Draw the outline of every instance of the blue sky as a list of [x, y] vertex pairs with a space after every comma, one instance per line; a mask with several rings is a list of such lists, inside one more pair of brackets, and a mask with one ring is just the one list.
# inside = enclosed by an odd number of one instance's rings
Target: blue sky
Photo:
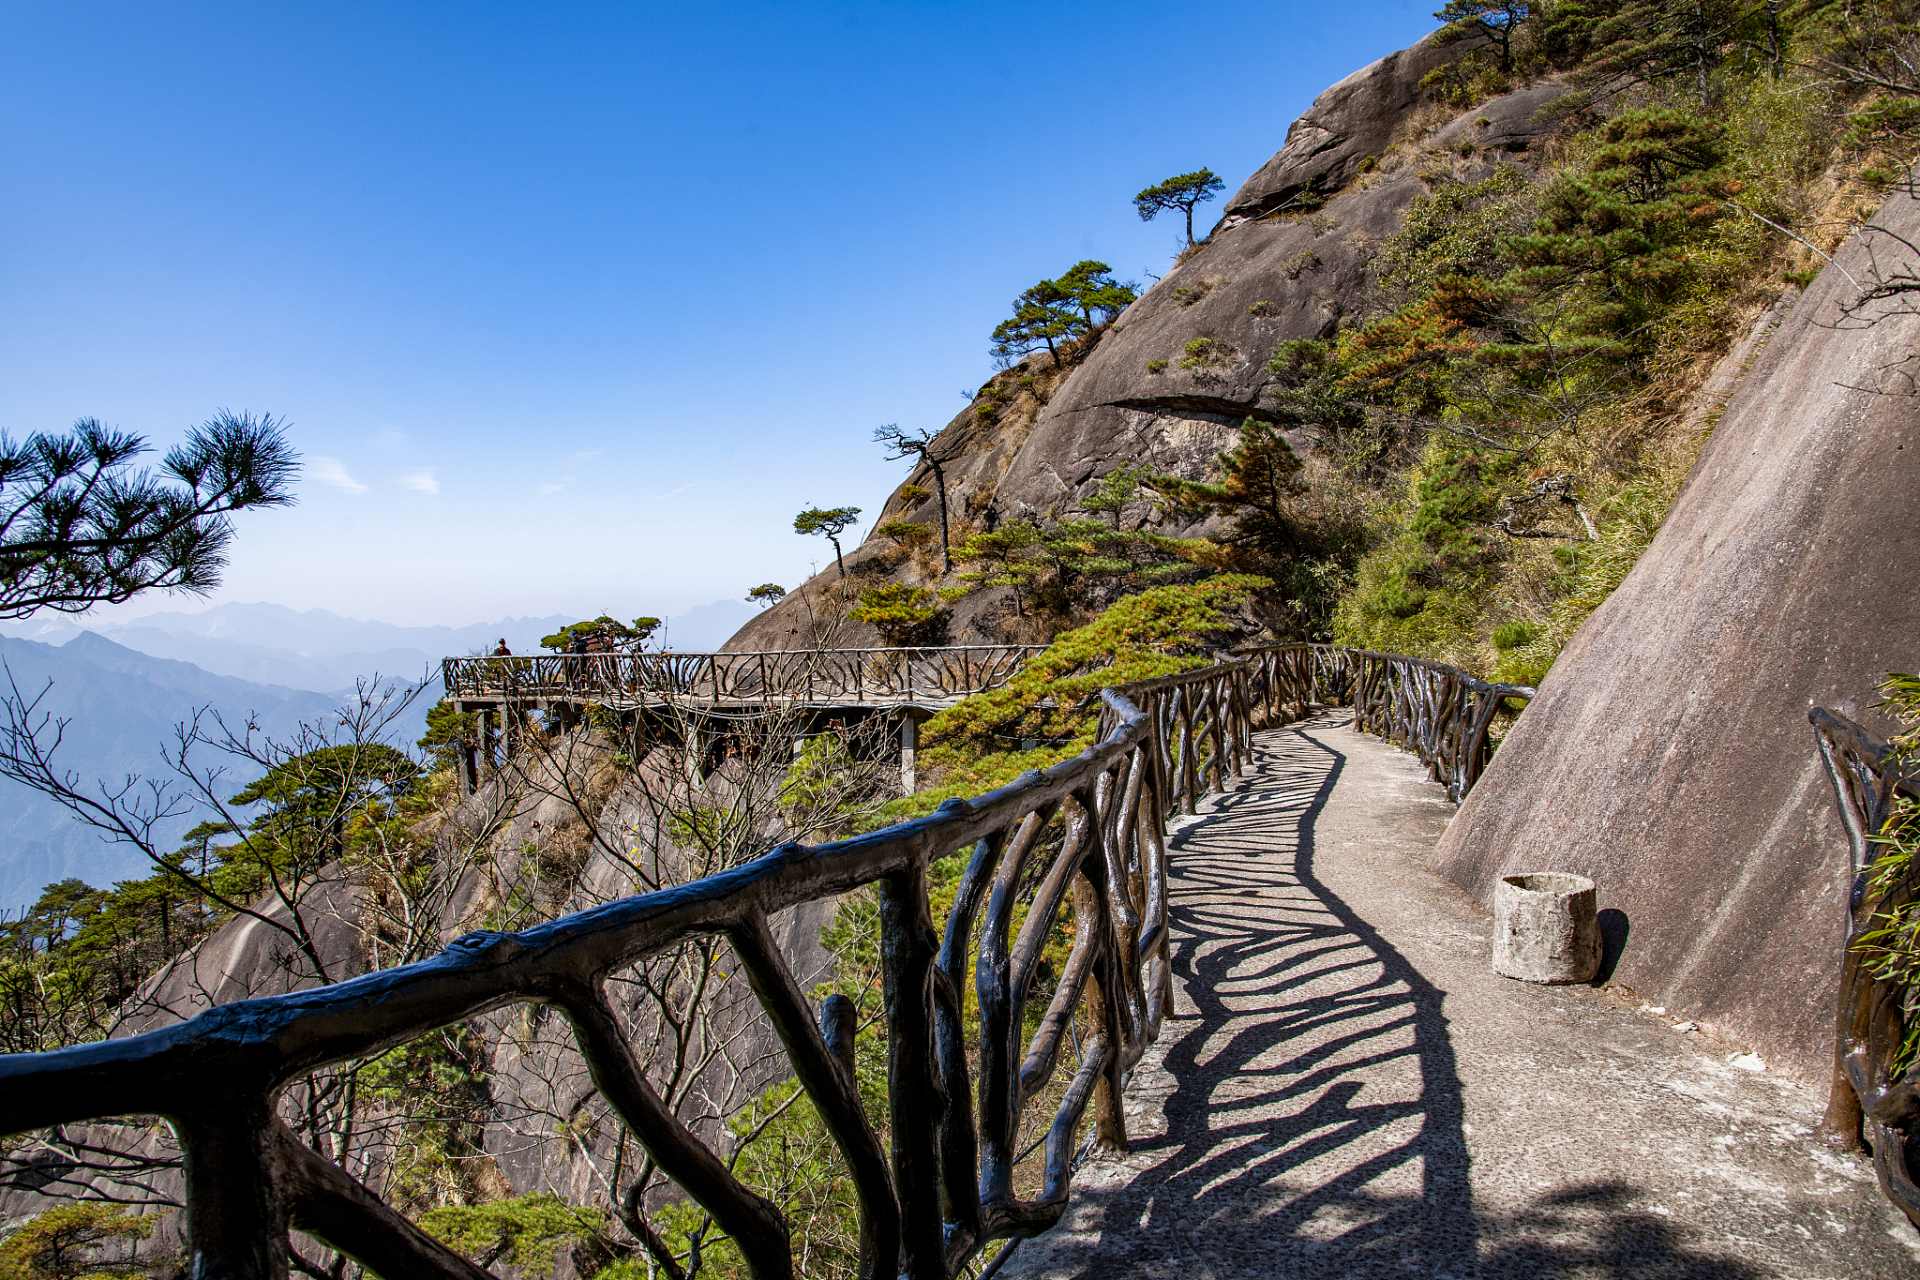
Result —
[[[1435, 1], [1207, 7], [1184, 4], [97, 4], [65, 0], [0, 7], [0, 428], [18, 436], [92, 415], [163, 442], [220, 407], [285, 415], [306, 462], [296, 509], [245, 517], [220, 600], [265, 601], [417, 626], [556, 612], [663, 614], [804, 576], [825, 549], [791, 533], [792, 514], [807, 504], [877, 507], [903, 472], [870, 442], [876, 424], [938, 427], [990, 372], [987, 335], [1019, 290], [1088, 256], [1144, 283], [1178, 246], [1172, 217], [1142, 225], [1130, 205], [1141, 186], [1205, 164], [1235, 186], [1282, 145], [1286, 126], [1325, 85], [1432, 30]], [[183, 606], [161, 597], [123, 612]]]

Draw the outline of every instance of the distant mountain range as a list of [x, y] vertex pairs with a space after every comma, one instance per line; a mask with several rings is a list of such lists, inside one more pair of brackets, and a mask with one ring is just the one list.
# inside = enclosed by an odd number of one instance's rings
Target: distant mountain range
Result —
[[[412, 681], [438, 677], [441, 658], [490, 651], [503, 638], [516, 653], [539, 652], [539, 639], [580, 618], [565, 615], [510, 619], [461, 627], [411, 627], [347, 618], [322, 610], [297, 611], [273, 604], [226, 604], [198, 612], [160, 612], [126, 622], [107, 623], [57, 616], [0, 624], [0, 634], [60, 645], [85, 632], [99, 635], [142, 654], [192, 663], [208, 672], [262, 684], [329, 693], [351, 692], [356, 680], [373, 674]], [[720, 601], [668, 619], [660, 640], [683, 653], [716, 649], [756, 611], [744, 602]]]
[[[171, 778], [163, 753], [175, 737], [175, 727], [208, 706], [237, 728], [251, 713], [265, 734], [286, 740], [298, 731], [300, 723], [321, 721], [341, 705], [335, 696], [213, 675], [189, 663], [153, 658], [87, 632], [59, 646], [0, 636], [0, 661], [27, 699], [48, 690], [40, 709], [66, 722], [55, 762], [89, 786], [101, 779], [118, 786], [130, 773], [152, 778]], [[101, 887], [117, 879], [145, 875], [149, 865], [134, 849], [109, 843], [54, 802], [12, 781], [0, 781], [0, 909], [11, 913], [32, 902], [44, 885], [73, 875]], [[187, 816], [165, 825], [158, 833], [166, 849], [201, 817]], [[254, 775], [240, 771], [230, 776], [232, 790], [238, 792]]]
[[[516, 653], [539, 652], [539, 639], [578, 619], [571, 616], [509, 619], [464, 627], [405, 627], [265, 604], [226, 604], [196, 613], [162, 612], [120, 624], [53, 616], [0, 624], [0, 656], [21, 691], [30, 697], [52, 682], [43, 710], [69, 720], [57, 760], [87, 783], [130, 775], [168, 776], [162, 752], [174, 737], [174, 726], [208, 706], [236, 724], [251, 713], [269, 736], [291, 738], [301, 723], [322, 720], [353, 696], [356, 680], [376, 676], [430, 684], [392, 733], [408, 746], [423, 733], [425, 712], [437, 697], [440, 658], [489, 651], [503, 638]], [[32, 902], [45, 884], [74, 875], [98, 886], [146, 873], [146, 864], [134, 850], [109, 844], [57, 805], [13, 782], [0, 780], [0, 910], [11, 913]], [[668, 620], [662, 640], [683, 653], [717, 648], [755, 611], [745, 603], [717, 602]], [[200, 819], [187, 816], [162, 831], [164, 849]], [[252, 778], [235, 774], [230, 783], [235, 793]]]

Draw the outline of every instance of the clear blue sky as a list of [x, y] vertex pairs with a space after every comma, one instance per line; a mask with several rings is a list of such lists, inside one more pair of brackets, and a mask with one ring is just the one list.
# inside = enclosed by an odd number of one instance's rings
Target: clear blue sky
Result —
[[869, 441], [875, 425], [940, 426], [990, 371], [987, 334], [1021, 288], [1090, 256], [1141, 282], [1163, 269], [1178, 241], [1172, 218], [1142, 225], [1129, 200], [1144, 185], [1205, 164], [1235, 186], [1282, 145], [1286, 126], [1325, 85], [1432, 30], [1435, 1], [1206, 7], [1189, 4], [164, 4], [63, 1], [0, 8], [0, 427], [17, 436], [94, 416], [164, 442], [220, 407], [285, 415], [306, 462], [296, 509], [245, 518], [221, 600], [265, 601], [411, 624], [459, 624], [511, 614], [676, 612], [772, 580], [791, 586], [826, 549], [790, 532], [804, 504], [878, 506], [902, 472]]

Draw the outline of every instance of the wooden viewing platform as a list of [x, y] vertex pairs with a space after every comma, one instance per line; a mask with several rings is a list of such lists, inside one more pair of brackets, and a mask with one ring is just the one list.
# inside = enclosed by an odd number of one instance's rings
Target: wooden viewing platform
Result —
[[462, 786], [471, 793], [484, 767], [495, 768], [497, 746], [508, 751], [521, 718], [529, 711], [549, 712], [568, 724], [593, 705], [640, 721], [651, 712], [671, 710], [683, 731], [699, 732], [701, 719], [719, 721], [773, 711], [796, 714], [805, 728], [795, 746], [826, 717], [864, 719], [881, 714], [898, 720], [903, 787], [913, 789], [918, 723], [969, 696], [1002, 686], [1046, 646], [996, 645], [692, 653], [640, 652], [482, 656], [443, 659], [443, 683], [456, 712], [478, 715], [476, 742], [462, 755]]
[[846, 708], [890, 708], [904, 704], [935, 710], [1006, 683], [1042, 646], [1005, 645], [692, 653], [629, 653], [467, 657], [442, 660], [446, 695], [464, 711], [510, 703], [533, 707], [594, 703], [617, 711], [662, 705], [733, 710], [771, 705]]

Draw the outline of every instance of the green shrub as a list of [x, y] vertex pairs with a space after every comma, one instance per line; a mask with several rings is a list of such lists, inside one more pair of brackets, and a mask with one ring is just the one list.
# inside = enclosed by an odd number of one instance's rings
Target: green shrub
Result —
[[1181, 369], [1200, 369], [1228, 363], [1237, 354], [1230, 344], [1218, 338], [1202, 336], [1192, 339], [1183, 347], [1183, 358], [1178, 362]]
[[924, 523], [901, 520], [893, 520], [881, 524], [875, 529], [875, 533], [892, 541], [897, 545], [908, 548], [917, 548], [928, 544], [934, 535], [931, 527]]
[[503, 1201], [463, 1206], [440, 1206], [421, 1216], [420, 1227], [450, 1247], [487, 1267], [501, 1260], [530, 1276], [552, 1276], [560, 1248], [600, 1236], [606, 1228], [606, 1216], [603, 1210], [574, 1207], [552, 1193], [535, 1193]]
[[861, 589], [855, 607], [848, 612], [851, 619], [874, 626], [889, 645], [916, 644], [937, 618], [943, 602], [936, 592], [928, 588], [901, 582], [893, 582]]
[[1517, 648], [1532, 642], [1539, 633], [1539, 626], [1530, 622], [1517, 620], [1502, 624], [1495, 629], [1492, 635], [1492, 643], [1494, 648], [1503, 652]]
[[147, 1239], [162, 1215], [132, 1215], [112, 1205], [83, 1202], [60, 1205], [30, 1219], [0, 1243], [0, 1280], [104, 1280], [109, 1277], [150, 1275], [149, 1265], [105, 1263], [94, 1256], [98, 1248], [111, 1242]]

